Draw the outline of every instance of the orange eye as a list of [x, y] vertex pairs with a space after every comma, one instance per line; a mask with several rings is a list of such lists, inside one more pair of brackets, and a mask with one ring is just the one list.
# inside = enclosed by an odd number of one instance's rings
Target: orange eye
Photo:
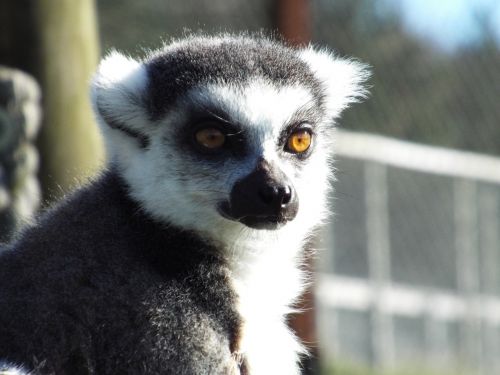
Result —
[[287, 141], [287, 147], [290, 152], [299, 154], [304, 152], [308, 150], [311, 144], [312, 140], [312, 134], [307, 130], [302, 129], [295, 132], [290, 135]]
[[195, 138], [197, 143], [204, 147], [208, 149], [216, 149], [221, 147], [225, 144], [226, 137], [219, 129], [213, 128], [203, 128], [195, 133]]

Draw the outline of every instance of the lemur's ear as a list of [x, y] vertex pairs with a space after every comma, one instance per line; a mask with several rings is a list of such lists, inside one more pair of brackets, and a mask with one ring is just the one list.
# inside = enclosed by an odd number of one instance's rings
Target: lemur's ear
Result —
[[148, 78], [143, 64], [114, 50], [102, 60], [92, 81], [91, 88], [92, 105], [105, 134], [107, 134], [110, 127], [114, 131], [119, 131], [124, 135], [134, 138], [140, 147], [147, 147], [149, 141], [147, 133], [147, 117], [143, 101]]
[[368, 66], [354, 60], [340, 58], [326, 50], [316, 50], [311, 46], [299, 51], [300, 56], [309, 66], [314, 75], [323, 83], [326, 96], [326, 104], [329, 114], [332, 118], [336, 118], [351, 103], [359, 101], [367, 96], [368, 92], [363, 84], [370, 76]]
[[24, 369], [24, 368], [4, 362], [0, 359], [0, 375], [29, 375], [29, 372]]

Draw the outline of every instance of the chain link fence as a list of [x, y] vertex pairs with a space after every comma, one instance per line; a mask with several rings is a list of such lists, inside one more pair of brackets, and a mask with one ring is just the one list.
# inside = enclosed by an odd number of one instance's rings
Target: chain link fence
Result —
[[418, 366], [455, 372], [466, 369], [473, 373], [493, 374], [500, 370], [498, 353], [500, 341], [500, 257], [498, 244], [500, 225], [500, 158], [408, 143], [366, 134], [339, 132], [337, 144], [339, 176], [336, 198], [333, 203], [335, 215], [327, 232], [329, 249], [319, 282], [318, 297], [322, 338], [327, 359], [339, 358], [382, 368]]

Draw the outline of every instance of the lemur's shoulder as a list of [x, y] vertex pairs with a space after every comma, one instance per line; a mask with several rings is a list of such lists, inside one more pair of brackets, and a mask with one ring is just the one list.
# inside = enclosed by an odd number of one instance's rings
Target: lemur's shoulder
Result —
[[[173, 224], [159, 222], [143, 211], [140, 206], [129, 197], [126, 185], [117, 173], [109, 171], [93, 182], [71, 194], [56, 206], [43, 214], [38, 221], [21, 232], [16, 241], [8, 245], [0, 254], [0, 279], [9, 280], [9, 286], [16, 282], [24, 275], [25, 279], [32, 278], [34, 287], [38, 281], [56, 280], [62, 282], [95, 276], [100, 277], [100, 273], [111, 276], [132, 278], [140, 274], [149, 275], [153, 278], [168, 279], [182, 278], [194, 272], [198, 265], [211, 264], [215, 267], [223, 267], [227, 266], [220, 250], [194, 232], [182, 229]], [[56, 295], [60, 294], [61, 289], [52, 289], [41, 282], [40, 287]], [[0, 295], [7, 290], [13, 288], [2, 288]]]
[[[134, 204], [124, 195], [125, 186], [121, 179], [114, 172], [105, 172], [93, 182], [71, 193], [53, 207], [41, 214], [39, 218], [17, 234], [16, 239], [0, 254], [0, 267], [8, 262], [21, 262], [23, 267], [32, 265], [33, 269], [24, 274], [31, 275], [55, 262], [70, 264], [72, 257], [82, 261], [96, 257], [105, 257], [107, 253], [112, 254], [114, 248], [127, 244], [128, 228], [134, 221], [127, 218], [134, 210]], [[0, 273], [0, 279], [5, 274]], [[100, 251], [107, 248], [106, 252]]]
[[[143, 212], [127, 195], [126, 186], [117, 174], [110, 171], [94, 182], [74, 193], [40, 218], [39, 222], [21, 233], [18, 240], [0, 255], [0, 294], [0, 352], [3, 359], [41, 373], [76, 374], [83, 367], [101, 373], [132, 373], [161, 374], [165, 367], [178, 366], [180, 374], [203, 373], [201, 368], [193, 370], [192, 366], [235, 366], [230, 347], [237, 345], [240, 319], [235, 309], [235, 295], [228, 282], [228, 266], [218, 251], [194, 233], [156, 222]], [[207, 358], [194, 361], [185, 355], [193, 345], [204, 351]], [[156, 362], [148, 363], [146, 359], [155, 350]], [[185, 339], [178, 337], [179, 332], [186, 332]], [[130, 357], [127, 361], [120, 357], [125, 353]], [[47, 363], [36, 358], [50, 358]]]

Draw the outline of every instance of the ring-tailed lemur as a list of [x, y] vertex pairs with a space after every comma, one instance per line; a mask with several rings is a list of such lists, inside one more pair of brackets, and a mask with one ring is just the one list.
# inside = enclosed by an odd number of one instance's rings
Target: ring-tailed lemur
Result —
[[209, 374], [298, 375], [298, 355], [303, 349], [286, 325], [286, 315], [300, 292], [304, 277], [299, 269], [304, 242], [325, 215], [334, 120], [347, 105], [364, 95], [365, 67], [352, 60], [340, 59], [325, 51], [312, 48], [294, 49], [261, 37], [223, 35], [214, 37], [193, 36], [172, 43], [138, 61], [113, 51], [102, 61], [92, 83], [92, 102], [107, 145], [109, 163], [103, 175], [40, 217], [37, 223], [26, 229], [0, 255], [0, 358], [6, 363], [18, 365], [35, 374], [173, 374], [180, 375]]

